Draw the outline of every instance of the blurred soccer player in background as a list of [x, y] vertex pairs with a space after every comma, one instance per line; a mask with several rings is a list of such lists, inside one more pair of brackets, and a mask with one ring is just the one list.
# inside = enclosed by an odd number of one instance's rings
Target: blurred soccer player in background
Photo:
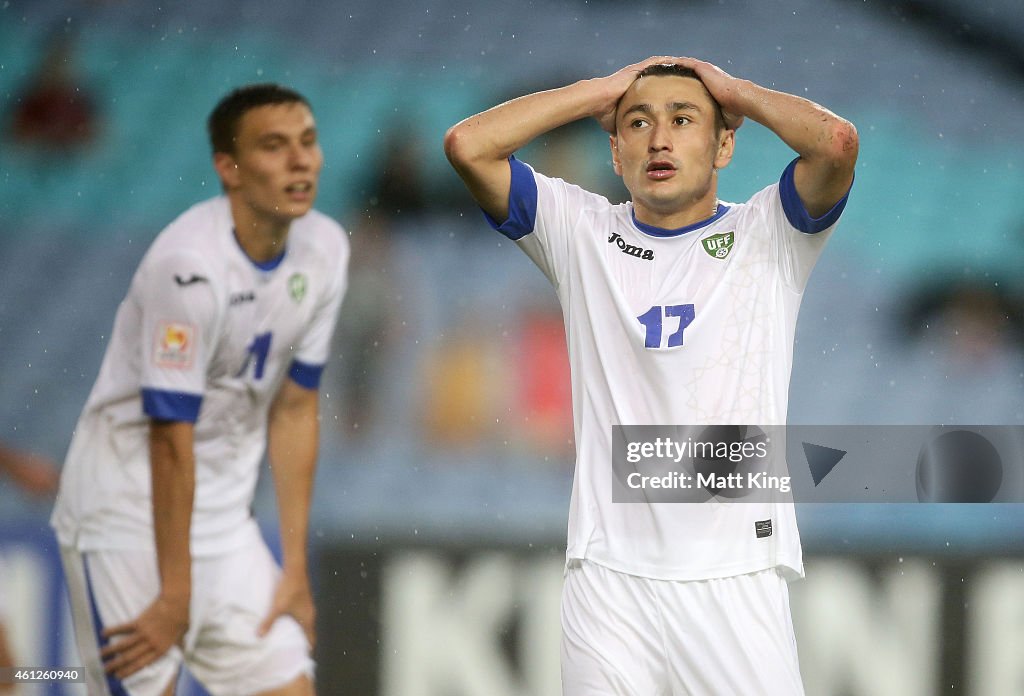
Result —
[[[812, 268], [846, 204], [858, 150], [857, 132], [850, 123], [810, 101], [730, 76], [712, 64], [689, 58], [655, 57], [600, 78], [517, 98], [452, 126], [444, 139], [447, 156], [494, 227], [519, 245], [553, 283], [562, 305], [570, 355], [577, 462], [570, 510], [566, 575], [562, 598], [562, 676], [564, 694], [786, 695], [803, 694], [785, 580], [804, 573], [792, 503], [612, 504], [612, 425], [777, 424], [785, 423], [797, 311]], [[610, 136], [612, 163], [632, 196], [620, 206], [560, 179], [547, 177], [512, 157], [517, 150], [547, 131], [584, 117], [596, 117]], [[718, 173], [733, 157], [736, 129], [746, 117], [768, 127], [798, 154], [778, 180], [742, 204], [724, 203], [717, 196]]]
[[[139, 266], [117, 316], [101, 370], [73, 435], [53, 517], [68, 583], [78, 648], [86, 670], [90, 694], [171, 695], [182, 662], [212, 694], [312, 694], [313, 686], [314, 609], [306, 558], [308, 519], [318, 437], [318, 385], [347, 280], [348, 240], [338, 224], [313, 210], [323, 159], [313, 115], [306, 98], [280, 85], [260, 84], [237, 89], [217, 104], [208, 121], [214, 163], [225, 194], [189, 208], [157, 237]], [[250, 512], [260, 461], [267, 450], [278, 499], [283, 568], [276, 565]]]

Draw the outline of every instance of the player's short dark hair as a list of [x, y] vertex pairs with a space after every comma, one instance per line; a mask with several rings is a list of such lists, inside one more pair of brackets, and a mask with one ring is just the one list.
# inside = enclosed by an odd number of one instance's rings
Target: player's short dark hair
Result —
[[[674, 76], [695, 79], [703, 85], [703, 82], [695, 70], [691, 68], [678, 64], [654, 64], [648, 66], [639, 72], [638, 79], [649, 76]], [[705, 90], [714, 106], [715, 114], [715, 128], [717, 134], [726, 128], [725, 118], [722, 110], [719, 104], [710, 93], [705, 86]]]
[[221, 99], [208, 117], [207, 128], [213, 152], [234, 153], [240, 121], [244, 114], [255, 108], [268, 105], [299, 103], [311, 108], [307, 99], [292, 89], [273, 83], [261, 83], [247, 85], [237, 88]]

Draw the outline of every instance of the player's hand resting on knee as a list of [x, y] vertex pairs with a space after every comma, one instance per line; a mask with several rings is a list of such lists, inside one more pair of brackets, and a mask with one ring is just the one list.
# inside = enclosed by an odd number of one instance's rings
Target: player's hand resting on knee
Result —
[[311, 649], [315, 646], [315, 608], [308, 580], [304, 572], [291, 574], [284, 572], [276, 586], [270, 610], [258, 630], [258, 635], [263, 636], [269, 632], [275, 620], [284, 615], [290, 615], [297, 621], [304, 632]]
[[108, 628], [103, 632], [104, 639], [115, 639], [101, 650], [101, 658], [105, 664], [106, 671], [121, 680], [140, 670], [160, 658], [174, 645], [180, 643], [189, 626], [189, 603], [175, 601], [159, 596], [141, 615], [133, 621]]

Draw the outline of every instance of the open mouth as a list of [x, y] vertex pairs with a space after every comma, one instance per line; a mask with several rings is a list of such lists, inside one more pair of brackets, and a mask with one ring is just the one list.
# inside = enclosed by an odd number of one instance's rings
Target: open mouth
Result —
[[312, 182], [296, 182], [286, 187], [286, 191], [288, 194], [303, 195], [310, 193], [313, 188]]
[[668, 178], [674, 175], [676, 171], [675, 167], [671, 162], [665, 161], [653, 161], [648, 163], [646, 170], [649, 178], [656, 179], [663, 179]]

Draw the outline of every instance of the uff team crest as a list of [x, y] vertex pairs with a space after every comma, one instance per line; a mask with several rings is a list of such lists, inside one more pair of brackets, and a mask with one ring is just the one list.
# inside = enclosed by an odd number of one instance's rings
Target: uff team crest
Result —
[[300, 303], [305, 295], [307, 287], [307, 283], [305, 275], [300, 273], [295, 273], [288, 279], [288, 290], [291, 297], [296, 303]]
[[724, 259], [729, 255], [734, 243], [734, 231], [716, 234], [701, 240], [704, 249], [711, 257], [719, 259]]

